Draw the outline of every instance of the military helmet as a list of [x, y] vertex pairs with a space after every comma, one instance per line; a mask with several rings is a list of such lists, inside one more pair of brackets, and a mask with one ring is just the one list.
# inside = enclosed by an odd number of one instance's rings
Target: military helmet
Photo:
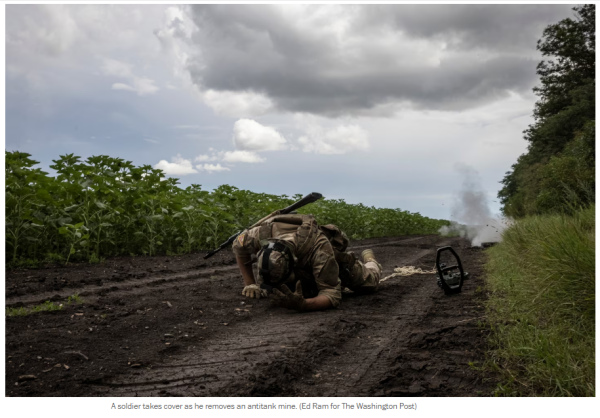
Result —
[[257, 261], [259, 270], [259, 275], [265, 283], [273, 285], [284, 281], [289, 278], [293, 271], [295, 260], [290, 244], [282, 240], [271, 240], [265, 245], [264, 245], [258, 255]]

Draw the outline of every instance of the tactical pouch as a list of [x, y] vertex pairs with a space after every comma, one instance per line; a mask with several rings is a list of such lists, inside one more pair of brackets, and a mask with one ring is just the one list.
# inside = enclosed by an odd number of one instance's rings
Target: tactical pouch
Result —
[[339, 265], [344, 264], [349, 268], [351, 269], [354, 265], [357, 260], [357, 258], [355, 254], [351, 252], [341, 252], [334, 248], [334, 252], [335, 258], [336, 261]]
[[348, 248], [349, 240], [345, 233], [336, 226], [331, 224], [320, 226], [319, 225], [319, 229], [326, 235], [330, 242], [333, 248], [341, 252], [343, 252]]
[[[318, 296], [319, 291], [317, 287], [316, 282], [312, 275], [312, 274], [300, 269], [295, 269], [294, 274], [297, 280], [300, 280], [301, 284], [302, 284], [303, 296], [305, 299], [309, 298], [313, 298]], [[295, 282], [294, 284], [294, 288], [290, 288], [293, 290], [295, 289]]]
[[339, 263], [339, 278], [344, 286], [346, 286], [351, 280], [351, 271], [347, 264], [341, 263]]

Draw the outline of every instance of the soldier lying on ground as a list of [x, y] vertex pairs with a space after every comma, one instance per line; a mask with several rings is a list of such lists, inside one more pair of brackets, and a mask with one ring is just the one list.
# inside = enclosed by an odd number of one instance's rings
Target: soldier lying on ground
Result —
[[[342, 285], [357, 293], [367, 294], [377, 290], [382, 270], [381, 265], [376, 261], [372, 250], [366, 250], [362, 252], [363, 263], [351, 252], [345, 252], [348, 242], [347, 236], [334, 225], [319, 226], [312, 215], [293, 215], [276, 215], [260, 225], [240, 234], [233, 244], [233, 250], [245, 284], [242, 294], [252, 298], [267, 297], [267, 289], [272, 289], [271, 298], [283, 307], [300, 311], [321, 310], [340, 306]], [[252, 255], [257, 255], [259, 277], [263, 284], [259, 287], [254, 276]], [[291, 292], [290, 287], [296, 290]]]

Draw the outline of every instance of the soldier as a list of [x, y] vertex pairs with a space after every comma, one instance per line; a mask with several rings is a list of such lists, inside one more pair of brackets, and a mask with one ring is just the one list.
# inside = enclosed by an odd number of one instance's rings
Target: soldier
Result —
[[[267, 289], [272, 289], [272, 298], [281, 306], [299, 311], [321, 310], [339, 306], [341, 299], [341, 288], [345, 286], [358, 293], [370, 293], [377, 290], [382, 270], [381, 265], [376, 261], [372, 250], [365, 250], [362, 254], [363, 262], [360, 262], [354, 254], [345, 252], [349, 241], [346, 235], [333, 225], [319, 226], [312, 215], [278, 215], [268, 219], [260, 225], [240, 234], [233, 244], [233, 250], [245, 284], [242, 294], [251, 298], [267, 297]], [[254, 261], [251, 255], [257, 255], [259, 277], [263, 283], [262, 287], [256, 283], [252, 266]], [[295, 288], [295, 292], [291, 292], [290, 287]]]

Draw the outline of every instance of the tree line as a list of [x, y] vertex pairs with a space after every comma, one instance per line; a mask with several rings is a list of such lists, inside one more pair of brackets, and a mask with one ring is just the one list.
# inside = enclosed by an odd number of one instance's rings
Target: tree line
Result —
[[542, 38], [538, 41], [537, 48], [547, 58], [537, 65], [537, 73], [540, 77], [540, 85], [533, 89], [539, 97], [533, 112], [534, 122], [523, 132], [529, 148], [512, 166], [501, 182], [503, 186], [498, 195], [505, 215], [517, 218], [535, 214], [554, 213], [570, 213], [595, 201], [595, 4], [573, 7], [574, 17], [562, 20], [545, 28]]

